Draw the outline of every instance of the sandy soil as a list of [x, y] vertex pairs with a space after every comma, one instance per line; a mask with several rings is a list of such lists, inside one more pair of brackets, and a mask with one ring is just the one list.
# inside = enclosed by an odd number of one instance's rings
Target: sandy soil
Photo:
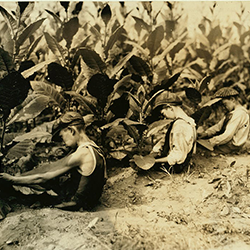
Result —
[[98, 250], [108, 249], [121, 250], [157, 249], [171, 250], [175, 249], [182, 250], [220, 249], [227, 250], [250, 249], [250, 199], [249, 186], [250, 168], [249, 164], [250, 160], [247, 150], [238, 155], [212, 155], [199, 149], [193, 159], [190, 169], [184, 173], [177, 175], [170, 175], [166, 172], [146, 171], [140, 171], [130, 167], [109, 169], [109, 179], [107, 183], [99, 206], [92, 212], [81, 211], [75, 212], [69, 212], [51, 208], [35, 208], [20, 207], [9, 213], [5, 219], [0, 222], [0, 249], [49, 250], [76, 250], [91, 249]]

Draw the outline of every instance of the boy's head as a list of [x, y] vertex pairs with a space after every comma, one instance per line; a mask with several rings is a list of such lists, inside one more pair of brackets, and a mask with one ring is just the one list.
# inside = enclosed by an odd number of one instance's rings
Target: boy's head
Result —
[[176, 114], [175, 111], [179, 105], [180, 106], [182, 103], [182, 101], [176, 94], [169, 91], [164, 91], [156, 97], [154, 102], [153, 109], [154, 110], [159, 109], [161, 114], [165, 115], [163, 116], [169, 119], [174, 119], [176, 118]]
[[217, 98], [221, 98], [221, 101], [223, 105], [229, 112], [233, 110], [234, 110], [235, 106], [239, 103], [238, 98], [239, 92], [234, 89], [230, 87], [225, 87], [220, 89], [215, 93], [214, 97]]
[[68, 111], [59, 118], [56, 121], [53, 126], [52, 131], [52, 140], [57, 141], [61, 141], [62, 138], [63, 140], [67, 146], [74, 147], [76, 146], [76, 143], [79, 138], [78, 138], [81, 131], [84, 131], [85, 123], [83, 118], [79, 113], [72, 111]]

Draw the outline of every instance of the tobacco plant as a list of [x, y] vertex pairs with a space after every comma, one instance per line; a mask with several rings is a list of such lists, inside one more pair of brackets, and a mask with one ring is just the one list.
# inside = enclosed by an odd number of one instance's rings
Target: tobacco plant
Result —
[[[243, 6], [237, 20], [230, 26], [222, 28], [215, 15], [216, 5], [211, 3], [210, 15], [203, 17], [197, 25], [195, 36], [191, 37], [189, 33], [184, 12], [178, 8], [179, 2], [161, 2], [161, 8], [155, 9], [153, 2], [136, 2], [131, 10], [125, 2], [115, 3], [93, 2], [96, 12], [88, 12], [84, 2], [59, 2], [60, 10], [44, 9], [42, 17], [32, 22], [28, 15], [35, 7], [35, 3], [28, 3], [18, 3], [15, 12], [9, 13], [4, 7], [0, 7], [0, 11], [5, 20], [2, 24], [0, 59], [1, 80], [0, 87], [9, 93], [8, 88], [4, 82], [10, 81], [9, 87], [18, 89], [19, 97], [1, 98], [2, 120], [2, 153], [5, 160], [20, 161], [21, 154], [25, 157], [31, 155], [36, 145], [50, 143], [51, 137], [50, 133], [54, 120], [62, 113], [68, 110], [76, 110], [84, 116], [87, 122], [89, 135], [103, 147], [108, 157], [113, 157], [120, 160], [132, 157], [136, 154], [143, 155], [151, 148], [152, 141], [147, 135], [147, 131], [152, 128], [148, 120], [151, 114], [151, 105], [158, 94], [165, 90], [173, 91], [183, 97], [184, 108], [196, 121], [197, 127], [201, 126], [211, 113], [211, 106], [204, 104], [211, 99], [214, 92], [222, 86], [234, 86], [247, 101], [249, 74], [249, 29], [244, 20], [246, 12]], [[233, 41], [229, 38], [236, 28], [237, 32]], [[23, 85], [15, 85], [16, 79], [22, 79]], [[48, 25], [44, 25], [45, 19]]]

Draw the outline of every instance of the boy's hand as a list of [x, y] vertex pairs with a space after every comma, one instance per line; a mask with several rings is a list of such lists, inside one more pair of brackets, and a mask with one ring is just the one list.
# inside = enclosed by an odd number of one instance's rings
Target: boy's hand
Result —
[[202, 139], [208, 137], [208, 134], [205, 132], [198, 132], [197, 135], [198, 138]]
[[0, 180], [2, 180], [9, 181], [9, 182], [13, 181], [13, 176], [10, 175], [6, 173], [0, 173]]

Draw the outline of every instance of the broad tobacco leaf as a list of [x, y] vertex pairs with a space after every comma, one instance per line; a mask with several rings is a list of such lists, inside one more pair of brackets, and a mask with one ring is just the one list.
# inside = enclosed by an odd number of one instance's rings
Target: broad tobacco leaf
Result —
[[155, 162], [155, 158], [149, 155], [145, 156], [138, 155], [134, 155], [133, 158], [134, 161], [136, 165], [140, 168], [144, 170], [148, 170], [154, 166]]
[[108, 56], [108, 52], [111, 50], [114, 45], [121, 37], [125, 30], [124, 30], [123, 26], [119, 27], [115, 30], [115, 31], [110, 37], [105, 48], [105, 52], [104, 50], [106, 57]]
[[1, 6], [0, 7], [0, 11], [3, 16], [5, 20], [8, 25], [9, 28], [11, 32], [12, 38], [14, 38], [15, 31], [17, 27], [17, 22], [11, 14], [9, 14], [9, 12]]
[[106, 27], [111, 18], [112, 14], [110, 7], [107, 3], [106, 6], [102, 9], [101, 14], [102, 19], [105, 24]]
[[55, 38], [52, 37], [49, 33], [45, 32], [44, 35], [49, 48], [58, 58], [63, 65], [67, 64], [66, 63], [65, 58], [64, 59], [66, 52], [62, 46], [57, 42]]
[[71, 73], [64, 67], [57, 63], [53, 62], [48, 65], [48, 77], [50, 82], [60, 86], [65, 90], [70, 90], [72, 87], [74, 83], [73, 77]]
[[217, 39], [221, 38], [222, 34], [222, 32], [219, 25], [217, 26], [211, 30], [208, 36], [207, 37], [210, 43], [211, 46]]
[[142, 19], [135, 16], [132, 16], [136, 22], [136, 25], [138, 25], [138, 27], [146, 29], [149, 33], [150, 30], [150, 25], [149, 25]]
[[152, 76], [152, 72], [149, 66], [144, 60], [137, 56], [133, 55], [129, 60], [129, 62], [135, 72], [136, 73], [142, 76]]
[[66, 40], [67, 44], [67, 48], [70, 48], [71, 43], [74, 36], [77, 32], [80, 26], [79, 23], [78, 17], [75, 17], [71, 18], [68, 22], [64, 23], [63, 28], [63, 38]]
[[9, 72], [14, 68], [14, 65], [12, 61], [12, 57], [9, 54], [9, 53], [4, 50], [5, 49], [0, 48], [0, 71], [4, 71]]
[[0, 107], [3, 111], [4, 115], [3, 119], [7, 119], [11, 109], [22, 103], [27, 96], [30, 88], [30, 82], [22, 76], [20, 72], [13, 71], [1, 80], [0, 81]]
[[31, 84], [32, 88], [35, 92], [36, 93], [48, 97], [53, 104], [58, 106], [63, 109], [66, 102], [65, 98], [51, 85], [43, 82], [41, 81], [31, 81]]
[[101, 73], [105, 72], [105, 71], [107, 67], [106, 65], [101, 58], [95, 51], [87, 49], [79, 49], [76, 53], [74, 57], [72, 65], [74, 66], [77, 61], [79, 58], [81, 56], [83, 60], [88, 67], [97, 71]]
[[23, 122], [33, 119], [39, 115], [47, 106], [50, 101], [50, 99], [48, 96], [42, 95], [32, 94], [34, 95], [28, 96], [21, 106], [23, 107], [16, 113], [14, 117], [13, 117], [8, 121], [8, 125], [9, 125], [15, 122]]
[[22, 157], [32, 153], [35, 147], [35, 143], [34, 143], [30, 140], [25, 140], [23, 141], [18, 143], [10, 149], [9, 150], [6, 156], [6, 158], [11, 160], [12, 159], [18, 159]]
[[164, 36], [164, 30], [163, 26], [158, 26], [149, 36], [147, 42], [147, 48], [148, 48], [150, 52], [150, 56], [152, 59], [155, 55], [156, 51], [160, 48], [161, 42], [163, 40]]
[[19, 135], [14, 138], [14, 141], [19, 142], [29, 139], [37, 142], [41, 142], [42, 143], [47, 142], [51, 139], [52, 135], [51, 132], [54, 121], [50, 122], [46, 122], [36, 127], [29, 132], [22, 135]]
[[41, 19], [31, 24], [23, 30], [19, 37], [18, 38], [16, 42], [17, 51], [18, 51], [20, 46], [23, 45], [23, 44], [37, 29], [41, 26], [45, 19], [44, 17], [43, 19]]

